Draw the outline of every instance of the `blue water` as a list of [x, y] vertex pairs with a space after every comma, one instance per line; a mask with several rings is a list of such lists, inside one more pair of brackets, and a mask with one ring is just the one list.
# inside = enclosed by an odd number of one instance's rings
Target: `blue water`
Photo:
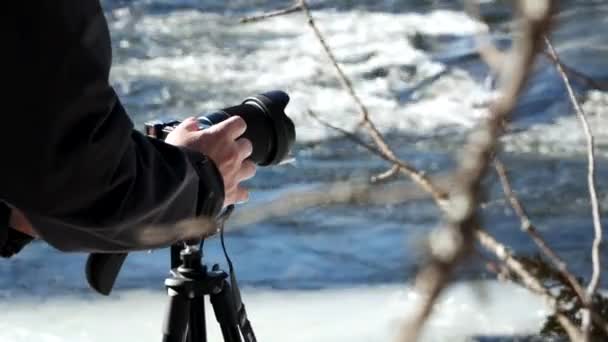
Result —
[[[290, 1], [166, 1], [154, 0], [114, 1], [104, 1], [113, 38], [115, 69], [112, 81], [138, 127], [151, 118], [167, 114], [179, 117], [228, 105], [268, 87], [286, 89], [292, 96], [291, 112], [297, 125], [298, 140], [293, 150], [296, 164], [259, 169], [256, 177], [250, 181], [251, 201], [236, 208], [243, 212], [278, 193], [309, 184], [322, 184], [380, 173], [388, 168], [387, 163], [352, 143], [315, 125], [304, 113], [308, 105], [318, 109], [331, 121], [356, 123], [356, 111], [347, 97], [330, 99], [341, 90], [317, 45], [304, 24], [288, 24], [296, 18], [252, 26], [238, 26], [238, 17], [288, 5]], [[403, 50], [404, 61], [401, 65], [398, 58], [381, 60], [382, 54], [391, 49], [391, 40], [401, 35], [387, 26], [373, 26], [381, 15], [414, 27], [406, 13], [430, 14], [432, 10], [461, 8], [449, 1], [318, 1], [312, 3], [346, 67], [377, 116], [398, 156], [433, 175], [453, 168], [468, 126], [451, 123], [450, 119], [460, 115], [470, 120], [464, 111], [432, 116], [445, 109], [440, 103], [430, 102], [419, 118], [407, 109], [428, 99], [459, 98], [475, 90], [469, 83], [482, 83], [489, 73], [474, 51], [472, 36], [465, 30], [436, 35], [422, 34], [423, 44], [417, 51], [425, 57], [410, 58], [411, 50]], [[285, 217], [270, 219], [231, 231], [228, 223], [226, 241], [242, 286], [269, 289], [312, 290], [366, 285], [397, 284], [411, 281], [421, 265], [425, 235], [441, 223], [440, 213], [428, 198], [395, 205], [347, 205], [308, 208]], [[560, 145], [560, 119], [574, 115], [557, 74], [546, 60], [541, 59], [513, 117], [512, 130], [529, 138], [520, 144], [507, 142], [508, 150], [501, 155], [511, 173], [513, 185], [534, 223], [577, 275], [590, 278], [590, 249], [593, 230], [587, 190], [585, 155], [566, 139]], [[84, 277], [85, 254], [62, 254], [39, 242], [30, 246], [16, 258], [0, 263], [0, 295], [6, 299], [34, 295], [46, 298], [69, 294], [95, 298]], [[599, 27], [605, 20], [608, 7], [604, 1], [567, 1], [554, 39], [565, 62], [600, 81], [608, 80], [608, 42]], [[537, 252], [530, 239], [519, 230], [519, 222], [505, 201], [494, 173], [486, 179], [487, 190], [482, 225], [516, 253], [529, 254]], [[117, 281], [116, 292], [144, 288], [161, 291], [169, 266], [168, 249], [130, 254]], [[603, 147], [598, 150], [597, 183], [604, 218], [608, 201], [608, 166]], [[460, 280], [491, 279], [495, 276], [485, 270], [483, 260], [473, 260], [457, 275]], [[218, 238], [205, 242], [205, 262], [225, 264]], [[495, 4], [484, 6], [484, 14], [500, 28], [509, 11]], [[368, 42], [364, 35], [348, 40], [356, 21], [387, 41]], [[590, 89], [580, 82], [574, 84], [583, 101]], [[497, 30], [495, 38], [502, 46], [509, 46], [508, 37]], [[545, 134], [530, 129], [539, 124], [549, 125]], [[429, 71], [429, 62], [443, 66], [443, 71]], [[603, 258], [608, 261], [608, 252], [603, 248]], [[593, 126], [601, 134], [603, 126]], [[467, 102], [461, 107], [474, 109]], [[608, 287], [605, 276], [601, 287]]]

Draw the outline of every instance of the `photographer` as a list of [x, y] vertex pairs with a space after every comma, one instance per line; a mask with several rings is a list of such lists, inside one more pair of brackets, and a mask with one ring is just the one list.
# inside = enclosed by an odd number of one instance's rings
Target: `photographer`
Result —
[[11, 229], [0, 222], [0, 251], [3, 256], [9, 257], [16, 253], [35, 236], [62, 251], [113, 252], [140, 250], [167, 246], [176, 241], [188, 238], [171, 232], [151, 240], [142, 238], [141, 227], [156, 223], [170, 224], [180, 220], [200, 216], [215, 217], [225, 205], [247, 200], [248, 192], [238, 184], [255, 175], [255, 164], [247, 159], [253, 149], [248, 139], [238, 138], [246, 129], [245, 121], [236, 116], [204, 130], [198, 130], [197, 122], [192, 118], [185, 120], [163, 141], [150, 138], [137, 131], [108, 80], [111, 61], [110, 37], [104, 14], [98, 0], [41, 0], [34, 3], [13, 1], [9, 3], [0, 23], [4, 46], [0, 59], [4, 70], [2, 79], [6, 90], [2, 92], [3, 132], [0, 136], [0, 152], [3, 158], [0, 186], [0, 203], [6, 204], [0, 212]]

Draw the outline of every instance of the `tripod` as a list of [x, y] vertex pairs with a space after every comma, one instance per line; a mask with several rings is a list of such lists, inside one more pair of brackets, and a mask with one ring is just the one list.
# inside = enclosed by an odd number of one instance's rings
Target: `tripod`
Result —
[[205, 315], [205, 296], [210, 296], [211, 303], [225, 342], [257, 342], [241, 299], [232, 264], [226, 252], [223, 236], [223, 224], [220, 230], [222, 246], [230, 269], [230, 283], [227, 279], [229, 275], [220, 269], [218, 264], [214, 264], [210, 272], [202, 262], [202, 238], [199, 247], [195, 244], [185, 244], [185, 247], [177, 245], [171, 247], [171, 268], [172, 277], [166, 279], [165, 283], [168, 293], [169, 301], [163, 327], [163, 342], [207, 342]]

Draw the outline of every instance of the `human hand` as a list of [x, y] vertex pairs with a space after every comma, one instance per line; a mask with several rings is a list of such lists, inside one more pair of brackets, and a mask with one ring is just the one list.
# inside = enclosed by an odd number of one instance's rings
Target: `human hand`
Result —
[[236, 203], [247, 201], [249, 196], [248, 190], [240, 185], [242, 181], [252, 178], [256, 171], [255, 163], [247, 159], [252, 154], [252, 144], [247, 138], [238, 138], [246, 131], [246, 123], [241, 117], [233, 116], [204, 130], [199, 130], [197, 119], [190, 117], [183, 121], [170, 132], [165, 140], [169, 144], [186, 147], [204, 154], [213, 160], [222, 175], [225, 189], [225, 196], [224, 207]]
[[9, 226], [16, 230], [33, 237], [37, 237], [35, 231], [31, 224], [25, 215], [21, 211], [16, 208], [11, 208], [11, 212], [9, 222]]

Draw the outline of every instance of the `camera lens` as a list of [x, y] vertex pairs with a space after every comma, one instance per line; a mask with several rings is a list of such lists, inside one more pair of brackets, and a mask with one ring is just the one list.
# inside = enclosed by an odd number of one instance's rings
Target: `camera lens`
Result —
[[201, 125], [209, 127], [235, 115], [243, 118], [247, 125], [246, 132], [241, 136], [251, 141], [253, 149], [250, 159], [258, 165], [263, 166], [280, 163], [288, 154], [295, 139], [295, 131], [293, 121], [283, 112], [289, 101], [289, 96], [284, 92], [275, 90], [245, 99], [240, 105], [222, 109], [216, 112], [198, 118]]

